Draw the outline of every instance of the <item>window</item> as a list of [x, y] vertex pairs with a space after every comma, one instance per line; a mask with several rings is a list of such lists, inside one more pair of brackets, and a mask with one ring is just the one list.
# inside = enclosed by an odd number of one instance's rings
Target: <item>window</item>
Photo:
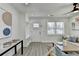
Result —
[[38, 23], [34, 23], [33, 26], [35, 28], [39, 28], [39, 24]]
[[56, 22], [56, 34], [64, 34], [64, 22]]
[[48, 34], [55, 34], [55, 22], [48, 22]]
[[52, 34], [62, 34], [60, 35], [64, 34], [64, 22], [48, 22], [47, 26], [48, 24], [48, 32], [47, 33], [51, 35]]

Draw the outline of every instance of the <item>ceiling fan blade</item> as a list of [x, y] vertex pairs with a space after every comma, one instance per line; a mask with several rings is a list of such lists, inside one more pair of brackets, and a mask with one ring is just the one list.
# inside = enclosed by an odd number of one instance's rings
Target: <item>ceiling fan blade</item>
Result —
[[79, 11], [79, 8], [77, 8], [78, 3], [73, 3], [73, 7], [74, 6], [72, 11], [66, 13], [63, 15], [66, 15], [73, 12], [78, 11]]
[[64, 14], [65, 15], [66, 15], [72, 12], [73, 12], [75, 11], [71, 11]]

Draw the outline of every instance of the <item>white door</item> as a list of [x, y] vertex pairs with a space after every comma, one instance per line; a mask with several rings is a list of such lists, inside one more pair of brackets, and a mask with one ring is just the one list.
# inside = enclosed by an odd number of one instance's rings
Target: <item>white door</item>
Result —
[[42, 28], [41, 21], [39, 20], [31, 20], [30, 23], [31, 21], [30, 26], [30, 30], [31, 38], [32, 42], [41, 42], [42, 38], [41, 33], [42, 35]]

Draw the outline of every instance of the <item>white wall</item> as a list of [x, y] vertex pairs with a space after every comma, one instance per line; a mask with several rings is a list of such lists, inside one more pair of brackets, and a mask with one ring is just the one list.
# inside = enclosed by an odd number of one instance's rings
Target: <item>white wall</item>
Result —
[[28, 15], [23, 13], [20, 13], [20, 17], [19, 21], [20, 19], [19, 23], [19, 27], [20, 33], [19, 31], [20, 37], [21, 40], [22, 38], [24, 42], [23, 46], [26, 47], [27, 47], [27, 46], [29, 43], [29, 35], [30, 37], [29, 32], [29, 25], [28, 21], [29, 23]]
[[18, 32], [19, 34], [18, 27], [18, 22], [19, 24], [18, 19], [19, 21], [18, 17], [19, 19], [19, 14], [18, 13], [13, 7], [8, 4], [0, 4], [0, 8], [1, 7], [6, 10], [12, 13], [12, 36], [6, 40], [10, 39], [14, 39], [19, 38]]
[[[32, 42], [36, 42], [34, 41], [38, 42], [36, 41], [41, 42], [53, 42], [62, 41], [61, 36], [62, 35], [49, 35], [51, 36], [47, 35], [47, 22], [50, 21], [63, 21], [65, 24], [65, 35], [69, 35], [69, 25], [68, 27], [69, 23], [68, 18], [64, 17], [31, 17], [29, 18], [30, 22], [30, 27], [31, 25], [30, 29]], [[40, 34], [36, 34], [36, 30], [33, 30], [32, 24], [36, 22], [41, 23], [42, 26], [40, 30], [41, 32], [41, 36]], [[35, 34], [32, 33], [35, 31]], [[38, 37], [38, 35], [39, 35], [39, 36]], [[36, 36], [36, 37], [35, 38], [35, 36]]]
[[[20, 33], [19, 28], [19, 15], [21, 15], [17, 12], [19, 11], [16, 11], [11, 5], [4, 3], [6, 4], [0, 4], [0, 7], [12, 13], [12, 36], [8, 38], [1, 39], [0, 41], [4, 42], [2, 41], [8, 41], [12, 39], [19, 39], [20, 38], [19, 31]], [[15, 50], [13, 48], [12, 50], [5, 54], [6, 55], [13, 55], [13, 52], [11, 52]]]
[[71, 15], [73, 16], [69, 18], [69, 26], [70, 32], [69, 30], [71, 36], [72, 35], [79, 37], [79, 30], [72, 30], [72, 23], [75, 19], [75, 18], [79, 16], [79, 11], [78, 13]]
[[29, 23], [29, 17], [27, 12], [26, 11], [24, 23], [25, 23], [25, 28], [24, 26], [25, 32], [24, 31], [25, 35], [25, 38], [24, 43], [24, 47], [29, 47], [27, 46], [31, 43], [30, 32], [30, 23], [29, 25], [30, 21]]

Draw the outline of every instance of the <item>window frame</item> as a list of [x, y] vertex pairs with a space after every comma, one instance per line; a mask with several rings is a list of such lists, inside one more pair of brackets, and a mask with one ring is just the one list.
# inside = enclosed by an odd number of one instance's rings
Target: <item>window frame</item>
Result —
[[[58, 30], [57, 27], [57, 22], [63, 22], [64, 25], [64, 22], [64, 21], [49, 21], [49, 22], [47, 22], [47, 35], [64, 35], [65, 31], [64, 33], [64, 29], [65, 27], [63, 25], [63, 28], [61, 28], [63, 32], [62, 34], [57, 34], [57, 31], [55, 30]], [[55, 29], [54, 28], [55, 33], [53, 34], [49, 34], [48, 32], [49, 28], [48, 30], [48, 23], [51, 22], [50, 23], [54, 22], [55, 24]], [[60, 28], [59, 27], [59, 29], [60, 29]]]

